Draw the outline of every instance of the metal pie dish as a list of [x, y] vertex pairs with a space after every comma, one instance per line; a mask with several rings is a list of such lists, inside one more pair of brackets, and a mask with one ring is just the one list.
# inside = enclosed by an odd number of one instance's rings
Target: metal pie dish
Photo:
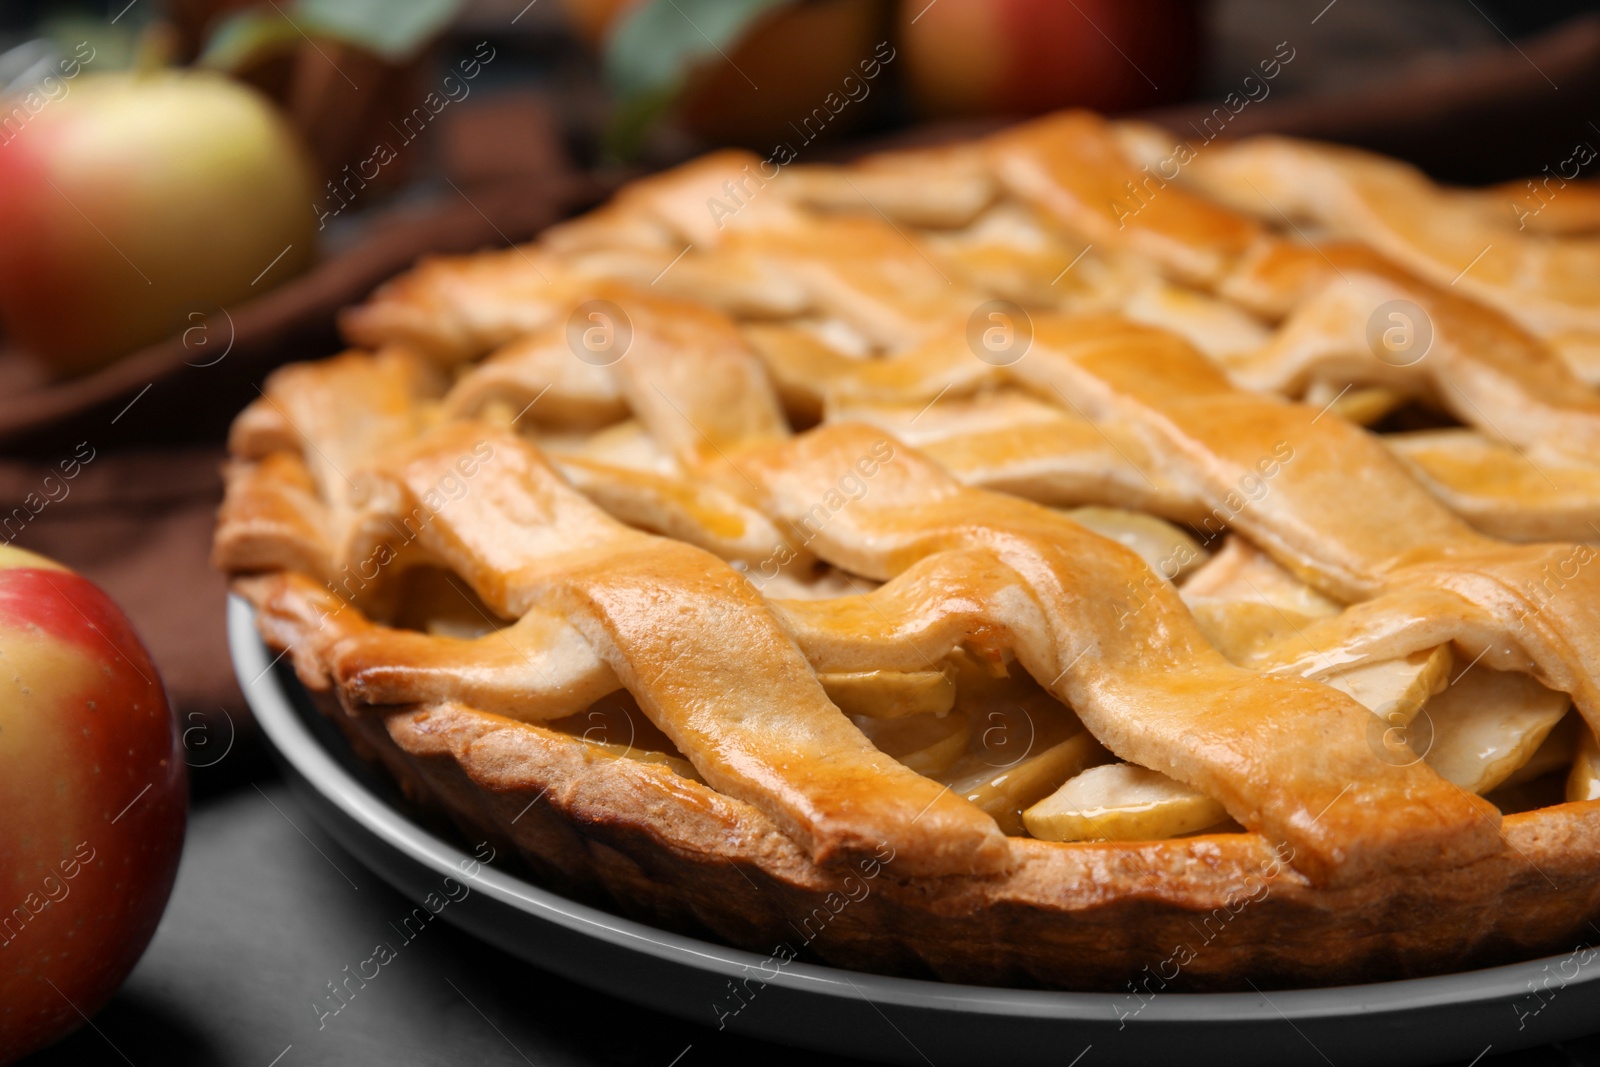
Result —
[[403, 895], [422, 903], [450, 879], [470, 890], [439, 913], [454, 925], [536, 966], [642, 1007], [744, 1035], [824, 1052], [901, 1064], [1071, 1064], [1079, 1054], [1097, 1064], [1169, 1063], [1176, 1052], [1191, 1064], [1436, 1063], [1539, 1046], [1589, 1033], [1600, 1016], [1600, 949], [1585, 941], [1558, 955], [1458, 974], [1329, 988], [1212, 993], [1169, 992], [1150, 982], [1124, 993], [1059, 992], [983, 987], [863, 973], [734, 948], [657, 928], [568, 898], [483, 859], [471, 844], [424, 827], [390, 781], [363, 761], [257, 633], [252, 605], [233, 595], [227, 612], [232, 659], [247, 700], [294, 792], [328, 834]]

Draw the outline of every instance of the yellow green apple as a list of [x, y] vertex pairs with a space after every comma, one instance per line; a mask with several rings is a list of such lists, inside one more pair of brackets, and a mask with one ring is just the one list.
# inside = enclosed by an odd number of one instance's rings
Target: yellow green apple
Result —
[[82, 74], [35, 110], [0, 100], [0, 112], [14, 116], [0, 145], [0, 321], [11, 343], [39, 355], [60, 375], [79, 374], [185, 328], [192, 313], [206, 314], [264, 291], [304, 269], [313, 258], [315, 181], [308, 157], [294, 132], [267, 99], [240, 83], [209, 72], [160, 71], [149, 73]]

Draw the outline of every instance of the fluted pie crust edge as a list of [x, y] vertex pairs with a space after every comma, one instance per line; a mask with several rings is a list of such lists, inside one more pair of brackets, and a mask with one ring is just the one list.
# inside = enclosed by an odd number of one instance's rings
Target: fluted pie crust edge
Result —
[[[287, 649], [301, 682], [364, 758], [381, 763], [414, 802], [447, 815], [468, 837], [518, 857], [547, 886], [663, 928], [700, 932], [781, 963], [795, 957], [861, 971], [970, 984], [1126, 993], [1130, 1012], [1153, 992], [1326, 986], [1449, 973], [1556, 953], [1590, 941], [1600, 912], [1600, 801], [1568, 803], [1505, 817], [1500, 827], [1510, 847], [1464, 867], [1382, 876], [1341, 888], [1316, 887], [1290, 866], [1292, 851], [1251, 833], [1222, 833], [1143, 843], [1103, 842], [1071, 845], [1009, 837], [1016, 867], [1001, 876], [897, 877], [892, 847], [846, 868], [821, 868], [755, 808], [654, 763], [612, 756], [568, 734], [464, 707], [347, 711], [328, 682], [324, 665], [293, 646], [286, 619], [260, 615], [257, 622], [274, 653]], [[272, 579], [243, 578], [233, 588], [261, 608]], [[708, 1020], [737, 1005], [707, 1004]]]

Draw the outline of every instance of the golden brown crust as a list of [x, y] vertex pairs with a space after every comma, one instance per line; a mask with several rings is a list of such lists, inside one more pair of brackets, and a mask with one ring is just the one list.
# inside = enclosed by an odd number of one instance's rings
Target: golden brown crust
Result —
[[[558, 889], [602, 896], [625, 912], [765, 952], [781, 945], [850, 967], [985, 983], [1135, 990], [1327, 983], [1435, 972], [1559, 947], [1600, 912], [1600, 802], [1566, 803], [1507, 817], [1475, 793], [1512, 772], [1573, 766], [1573, 738], [1600, 721], [1600, 579], [1587, 546], [1503, 543], [1600, 521], [1600, 470], [1583, 450], [1600, 436], [1600, 399], [1577, 380], [1542, 327], [1418, 277], [1423, 250], [1307, 242], [1181, 186], [1138, 197], [1137, 131], [1068, 113], [971, 145], [754, 179], [755, 157], [729, 151], [634, 184], [605, 209], [562, 226], [534, 248], [425, 263], [344, 317], [346, 335], [377, 350], [281, 370], [237, 422], [215, 557], [362, 753], [382, 761], [411, 795], [516, 852]], [[1112, 761], [1246, 831], [1132, 841], [1035, 819], [1041, 808]], [[1134, 506], [1242, 546], [1195, 586], [1207, 623], [1132, 526], [1073, 522], [1048, 504]], [[1495, 775], [1423, 761], [1387, 739], [1449, 686], [1451, 713], [1488, 736]], [[1467, 423], [1455, 466], [1406, 454], [1340, 414], [1429, 403]], [[1390, 360], [1366, 343], [1368, 302], [1410, 300], [1437, 330], [1429, 361]], [[1504, 478], [1506, 453], [1559, 456], [1570, 480]], [[1500, 704], [1474, 703], [1473, 672], [1520, 672]], [[1327, 187], [1361, 184], [1334, 154], [1302, 161]], [[1026, 719], [1027, 752], [997, 757], [989, 736]], [[1580, 292], [1556, 287], [1556, 320], [1582, 320]], [[1020, 316], [1028, 345], [992, 350], [988, 323], [1016, 332]], [[1184, 568], [1205, 560], [1199, 541], [1145, 516], [1185, 549]], [[1454, 194], [1413, 183], [1405, 193], [1419, 211]], [[632, 707], [651, 741], [636, 751]]]
[[1556, 951], [1585, 936], [1586, 918], [1600, 913], [1600, 802], [1567, 804], [1505, 819], [1508, 848], [1474, 864], [1417, 875], [1389, 874], [1338, 889], [1315, 888], [1258, 834], [1221, 834], [1142, 844], [1061, 845], [1015, 840], [1019, 862], [1010, 873], [992, 878], [909, 879], [886, 851], [844, 871], [820, 868], [755, 809], [654, 764], [612, 757], [571, 736], [457, 706], [381, 714], [333, 712], [343, 728], [378, 754], [420, 798], [445, 809], [471, 836], [511, 847], [544, 881], [563, 891], [601, 898], [627, 915], [673, 928], [699, 930], [755, 952], [801, 952], [846, 968], [978, 984], [1132, 992], [1337, 984], [1447, 972]]

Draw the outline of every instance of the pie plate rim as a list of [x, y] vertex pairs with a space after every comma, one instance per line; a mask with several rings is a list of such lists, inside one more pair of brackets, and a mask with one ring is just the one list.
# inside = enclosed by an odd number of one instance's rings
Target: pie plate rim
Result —
[[[1083, 1045], [1098, 1050], [1094, 1063], [1168, 1063], [1178, 1049], [1187, 1063], [1309, 1062], [1422, 1063], [1548, 1044], [1592, 1032], [1600, 1015], [1600, 949], [1562, 954], [1474, 971], [1359, 985], [1243, 992], [1100, 993], [984, 987], [867, 973], [793, 960], [776, 967], [774, 958], [658, 928], [575, 901], [488, 863], [466, 875], [475, 857], [419, 824], [357, 777], [358, 759], [335, 730], [315, 731], [308, 701], [296, 699], [297, 680], [257, 634], [252, 605], [238, 594], [228, 595], [227, 632], [233, 666], [249, 707], [290, 785], [324, 831], [402, 894], [417, 899], [446, 875], [469, 884], [471, 905], [442, 911], [455, 925], [540, 968], [657, 1011], [760, 1038], [842, 1054], [913, 1064], [985, 1063], [1000, 1055], [1014, 1063], [1069, 1063]], [[760, 980], [747, 1012], [727, 989], [754, 974]]]

